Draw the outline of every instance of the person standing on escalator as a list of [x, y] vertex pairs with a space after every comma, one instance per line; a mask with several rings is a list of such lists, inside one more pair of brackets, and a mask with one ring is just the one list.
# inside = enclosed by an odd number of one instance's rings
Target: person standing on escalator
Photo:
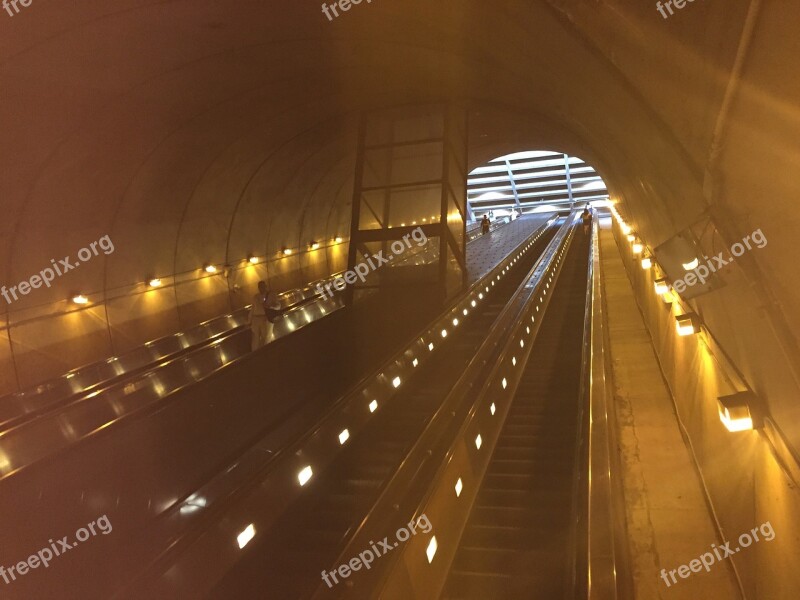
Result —
[[489, 232], [490, 228], [490, 223], [489, 218], [485, 215], [484, 215], [481, 221], [481, 231], [482, 235], [484, 235]]
[[583, 226], [583, 230], [584, 234], [588, 234], [590, 231], [592, 219], [592, 216], [589, 210], [588, 205], [581, 215]]
[[272, 339], [273, 333], [274, 323], [281, 312], [280, 310], [281, 306], [276, 294], [268, 289], [266, 282], [262, 280], [258, 282], [258, 292], [254, 295], [250, 312], [250, 321], [252, 337], [251, 342], [251, 349], [254, 351], [262, 347]]

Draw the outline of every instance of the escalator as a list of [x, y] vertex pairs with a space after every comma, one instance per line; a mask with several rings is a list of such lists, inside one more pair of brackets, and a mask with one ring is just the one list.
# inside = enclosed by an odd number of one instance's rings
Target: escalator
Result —
[[371, 427], [351, 442], [325, 471], [310, 483], [304, 493], [271, 529], [260, 534], [237, 563], [216, 586], [211, 595], [219, 598], [252, 596], [255, 590], [262, 590], [262, 598], [295, 598], [308, 596], [319, 582], [320, 570], [334, 568], [332, 562], [349, 534], [374, 502], [385, 483], [397, 469], [432, 415], [441, 404], [482, 343], [497, 317], [554, 234], [551, 228], [524, 256], [508, 276], [498, 280], [491, 296], [459, 324], [458, 336], [449, 341], [445, 352], [435, 354], [423, 364], [413, 380], [377, 416]]
[[529, 359], [458, 546], [442, 597], [452, 599], [547, 598], [572, 598], [574, 545], [576, 459], [579, 430], [581, 372], [587, 283], [588, 237], [577, 234], [572, 244]]

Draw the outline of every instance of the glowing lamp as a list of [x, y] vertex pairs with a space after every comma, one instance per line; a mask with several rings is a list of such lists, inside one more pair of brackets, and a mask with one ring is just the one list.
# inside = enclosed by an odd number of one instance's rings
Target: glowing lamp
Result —
[[150, 279], [148, 283], [149, 287], [154, 288], [160, 287], [162, 284], [162, 280], [158, 278], [152, 278], [154, 279]]
[[284, 256], [288, 256], [292, 254], [292, 250], [288, 248], [284, 248], [282, 251], [282, 253]]
[[676, 316], [676, 327], [677, 331], [680, 336], [690, 336], [701, 332], [701, 322], [699, 316], [694, 313], [687, 313], [687, 314]]
[[317, 250], [320, 246], [320, 244], [318, 242], [312, 241], [310, 245], [310, 249], [313, 250]]
[[681, 264], [686, 271], [689, 271], [695, 269], [699, 264], [699, 259], [695, 258], [695, 259], [688, 263]]
[[754, 429], [754, 421], [751, 412], [751, 408], [755, 403], [755, 395], [751, 392], [748, 391], [717, 398], [720, 420], [730, 432], [736, 432], [750, 430]]
[[655, 280], [654, 285], [656, 293], [660, 295], [668, 294], [670, 288], [666, 278], [660, 278]]
[[215, 273], [217, 270], [216, 266], [209, 264], [204, 267], [205, 272], [210, 273]]
[[632, 244], [632, 251], [634, 255], [638, 255], [641, 254], [644, 248], [642, 244], [638, 242]]
[[641, 268], [644, 270], [650, 269], [652, 266], [652, 259], [649, 257], [643, 257], [641, 260]]
[[84, 296], [82, 294], [78, 294], [78, 295], [73, 296], [72, 301], [75, 304], [80, 305], [84, 305], [88, 304], [89, 300]]
[[254, 256], [250, 256], [247, 261], [251, 264], [258, 264], [259, 261], [258, 257]]

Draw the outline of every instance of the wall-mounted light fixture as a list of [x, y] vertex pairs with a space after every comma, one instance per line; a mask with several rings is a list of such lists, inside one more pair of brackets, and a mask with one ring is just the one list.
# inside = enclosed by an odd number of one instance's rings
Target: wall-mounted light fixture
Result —
[[71, 300], [74, 304], [81, 305], [85, 305], [89, 303], [89, 302], [88, 298], [81, 294], [74, 295]]
[[250, 264], [257, 264], [259, 263], [259, 259], [257, 256], [251, 255], [247, 259]]
[[152, 288], [156, 288], [161, 286], [163, 281], [159, 278], [150, 278], [148, 282], [148, 286]]
[[292, 250], [289, 248], [284, 248], [282, 249], [282, 253], [284, 256], [288, 256], [292, 254]]
[[310, 244], [310, 248], [311, 250], [315, 250], [319, 249], [320, 245], [318, 242], [314, 241], [313, 240]]
[[209, 273], [213, 273], [217, 272], [217, 267], [211, 264], [208, 264], [204, 266], [204, 268], [205, 272]]
[[701, 318], [695, 313], [687, 313], [675, 317], [676, 321], [676, 327], [677, 331], [680, 336], [690, 336], [701, 332]]
[[337, 244], [342, 243], [343, 239], [342, 237], [338, 236], [336, 236], [333, 241]]
[[646, 256], [641, 259], [641, 267], [643, 270], [647, 270], [651, 268], [652, 266], [652, 261], [651, 257], [647, 256]]
[[654, 285], [656, 293], [660, 295], [663, 295], [668, 293], [670, 289], [668, 282], [666, 278], [659, 278], [655, 280]]
[[637, 242], [636, 242], [632, 244], [632, 251], [634, 255], [638, 255], [642, 253], [644, 249], [644, 247], [641, 243]]
[[720, 420], [730, 432], [736, 432], [740, 431], [751, 430], [761, 425], [753, 418], [751, 410], [758, 405], [757, 398], [753, 392], [747, 391], [717, 398]]

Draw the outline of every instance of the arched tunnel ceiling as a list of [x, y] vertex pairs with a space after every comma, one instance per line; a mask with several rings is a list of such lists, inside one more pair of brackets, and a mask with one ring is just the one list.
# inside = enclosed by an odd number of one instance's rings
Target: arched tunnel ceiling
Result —
[[[471, 118], [470, 169], [498, 155], [532, 147], [551, 147], [582, 156], [597, 168], [640, 231], [656, 244], [696, 219], [721, 194], [731, 214], [779, 231], [797, 225], [796, 216], [786, 222], [784, 198], [797, 191], [797, 183], [778, 176], [797, 166], [798, 80], [787, 76], [799, 48], [792, 28], [800, 11], [796, 4], [707, 1], [690, 5], [665, 21], [651, 3], [501, 0], [496, 2], [385, 0], [355, 5], [330, 22], [315, 2], [235, 1], [92, 1], [77, 3], [34, 3], [13, 17], [0, 19], [0, 123], [3, 176], [0, 180], [0, 282], [17, 282], [105, 233], [114, 239], [117, 251], [71, 274], [72, 289], [108, 290], [140, 281], [151, 272], [180, 274], [201, 264], [336, 235], [347, 224], [356, 114], [359, 110], [407, 102], [454, 100], [469, 104]], [[789, 265], [776, 260], [764, 266], [788, 306], [800, 308], [789, 282], [797, 280]], [[55, 287], [22, 299], [14, 309], [61, 300], [65, 292]], [[788, 236], [769, 248], [777, 256], [788, 250]], [[741, 80], [736, 79], [737, 56], [743, 59]], [[725, 101], [734, 84], [738, 93], [734, 102]]]

